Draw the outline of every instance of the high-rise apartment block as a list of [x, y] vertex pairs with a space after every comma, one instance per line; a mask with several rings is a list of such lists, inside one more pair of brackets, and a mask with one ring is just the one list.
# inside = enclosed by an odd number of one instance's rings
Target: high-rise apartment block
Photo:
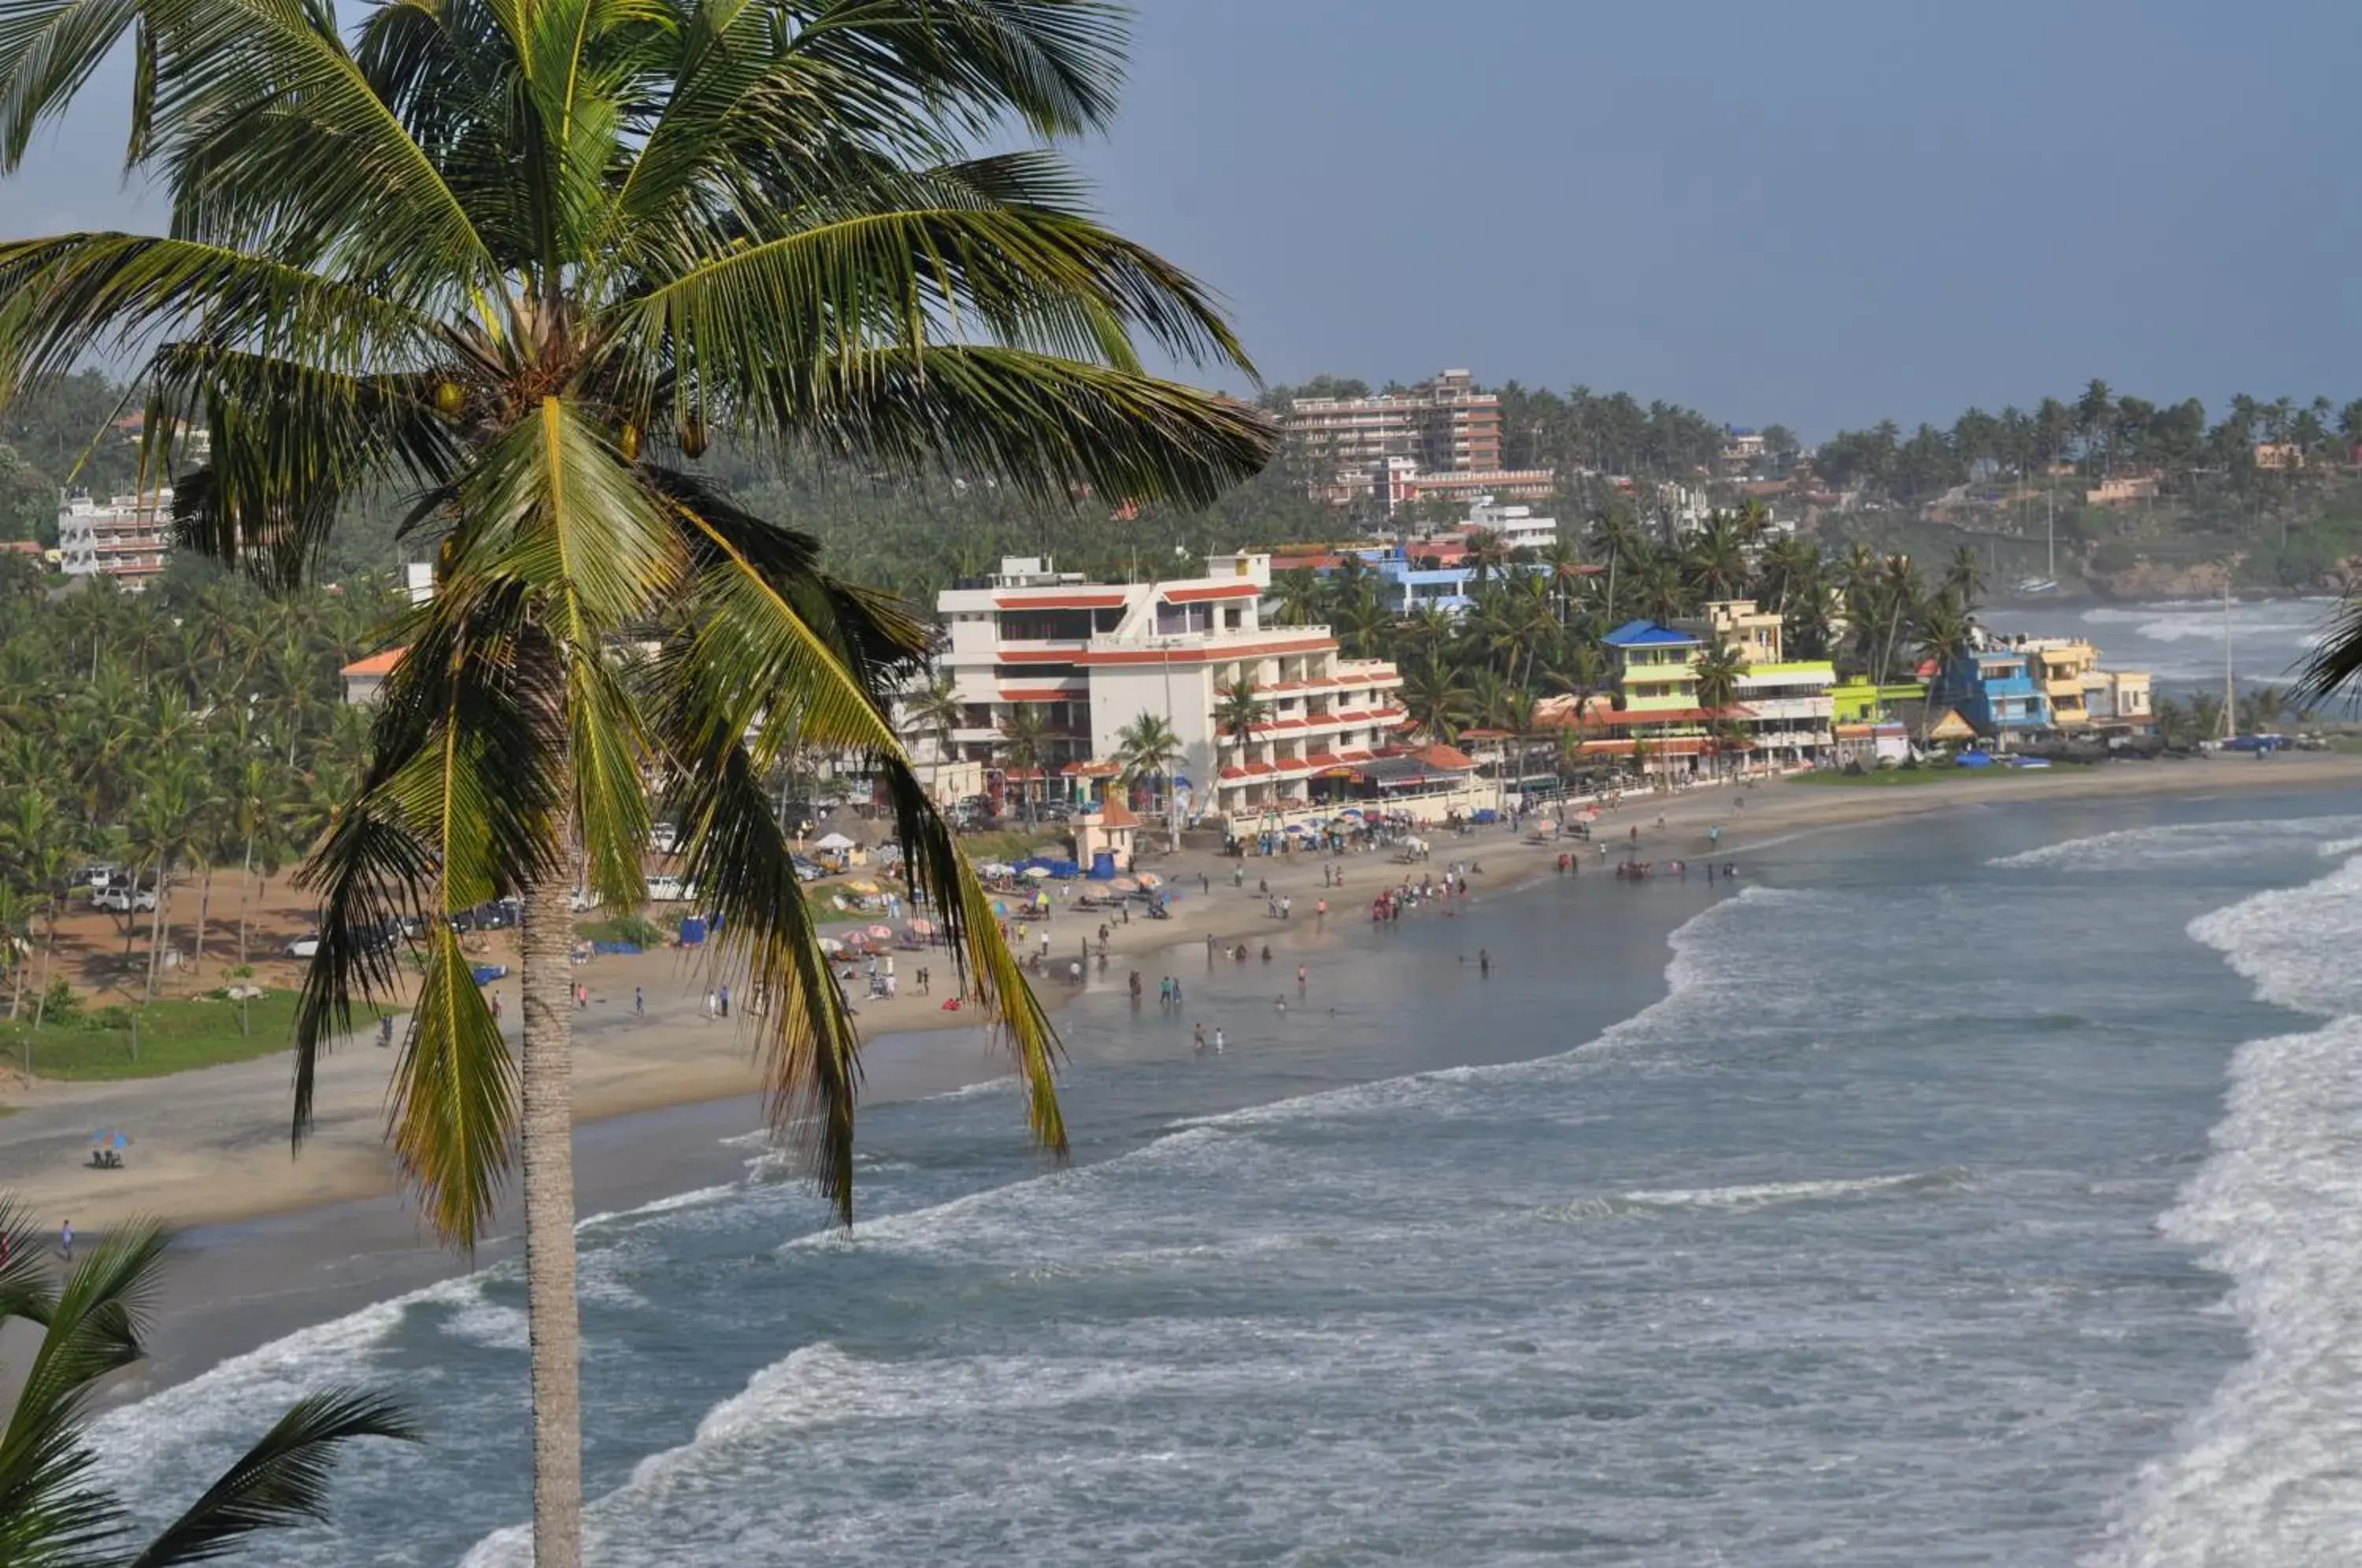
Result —
[[1300, 398], [1293, 401], [1284, 420], [1287, 437], [1313, 472], [1312, 493], [1336, 505], [1371, 499], [1386, 511], [1432, 493], [1463, 501], [1481, 491], [1517, 497], [1548, 496], [1553, 478], [1546, 469], [1515, 473], [1502, 469], [1503, 435], [1499, 395], [1476, 390], [1468, 370], [1450, 370], [1405, 392], [1354, 398]]

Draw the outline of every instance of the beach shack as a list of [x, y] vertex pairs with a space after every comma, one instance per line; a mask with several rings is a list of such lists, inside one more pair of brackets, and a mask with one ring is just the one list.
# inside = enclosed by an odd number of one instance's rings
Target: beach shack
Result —
[[1107, 799], [1076, 819], [1076, 859], [1095, 876], [1105, 867], [1111, 875], [1131, 871], [1134, 864], [1137, 835], [1141, 825], [1140, 818], [1120, 800]]

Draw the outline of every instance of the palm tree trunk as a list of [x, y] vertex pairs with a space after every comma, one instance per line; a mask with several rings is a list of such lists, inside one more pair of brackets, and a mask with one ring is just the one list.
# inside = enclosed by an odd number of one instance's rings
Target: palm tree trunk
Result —
[[201, 976], [204, 954], [205, 935], [209, 911], [212, 869], [208, 864], [201, 879], [200, 908], [195, 932], [192, 969], [193, 976]]
[[[44, 923], [45, 931], [43, 955], [34, 1013], [33, 1026], [36, 1031], [42, 1027], [45, 1017], [58, 914], [55, 902], [52, 899], [46, 907]], [[30, 1077], [30, 1045], [28, 1037], [27, 1075]]]
[[579, 1568], [581, 1560], [580, 1357], [572, 1171], [570, 920], [568, 891], [560, 878], [548, 878], [524, 890], [522, 943], [523, 1033], [521, 1140], [534, 1431], [534, 1561], [536, 1568]]
[[242, 864], [239, 900], [237, 944], [237, 964], [243, 968], [248, 963], [249, 896], [254, 885], [252, 860], [253, 834], [248, 832]]
[[150, 944], [143, 1000], [153, 1002], [160, 971], [161, 946], [165, 932], [165, 919], [169, 867], [159, 864], [154, 911], [151, 918]]

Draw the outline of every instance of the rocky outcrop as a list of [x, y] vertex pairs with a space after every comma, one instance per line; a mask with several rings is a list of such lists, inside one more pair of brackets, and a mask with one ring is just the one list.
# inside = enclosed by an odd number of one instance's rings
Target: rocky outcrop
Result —
[[2237, 558], [2202, 561], [2170, 561], [2142, 558], [2121, 569], [2109, 571], [2088, 563], [2081, 573], [2093, 592], [2103, 598], [2144, 601], [2183, 600], [2218, 596], [2237, 563]]

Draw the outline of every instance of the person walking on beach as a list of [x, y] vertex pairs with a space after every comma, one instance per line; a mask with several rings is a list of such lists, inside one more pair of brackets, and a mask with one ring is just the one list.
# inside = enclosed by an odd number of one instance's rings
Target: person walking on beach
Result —
[[1490, 965], [1489, 949], [1480, 948], [1478, 958], [1481, 977], [1489, 977]]
[[1203, 1055], [1209, 1046], [1204, 1026], [1202, 1021], [1193, 1025], [1193, 1047], [1196, 1054]]
[[390, 1048], [392, 1043], [393, 1027], [392, 1019], [390, 1014], [381, 1015], [378, 1043], [381, 1048]]
[[726, 1020], [730, 1014], [730, 991], [727, 983], [723, 983], [718, 989], [719, 1016]]
[[634, 1010], [635, 1018], [645, 1018], [645, 1000], [643, 988], [636, 984], [634, 988]]
[[74, 1235], [73, 1229], [70, 1218], [61, 1221], [61, 1243], [62, 1257], [68, 1262], [72, 1262]]
[[1296, 968], [1296, 980], [1297, 992], [1300, 998], [1305, 994], [1307, 987], [1307, 971], [1305, 964], [1299, 963]]
[[1214, 1053], [1219, 1055], [1223, 1053], [1226, 1043], [1224, 1031], [1218, 1024], [1213, 1032], [1212, 1041]]
[[710, 1025], [718, 1016], [718, 1004], [715, 992], [710, 988], [705, 996], [705, 1020]]

